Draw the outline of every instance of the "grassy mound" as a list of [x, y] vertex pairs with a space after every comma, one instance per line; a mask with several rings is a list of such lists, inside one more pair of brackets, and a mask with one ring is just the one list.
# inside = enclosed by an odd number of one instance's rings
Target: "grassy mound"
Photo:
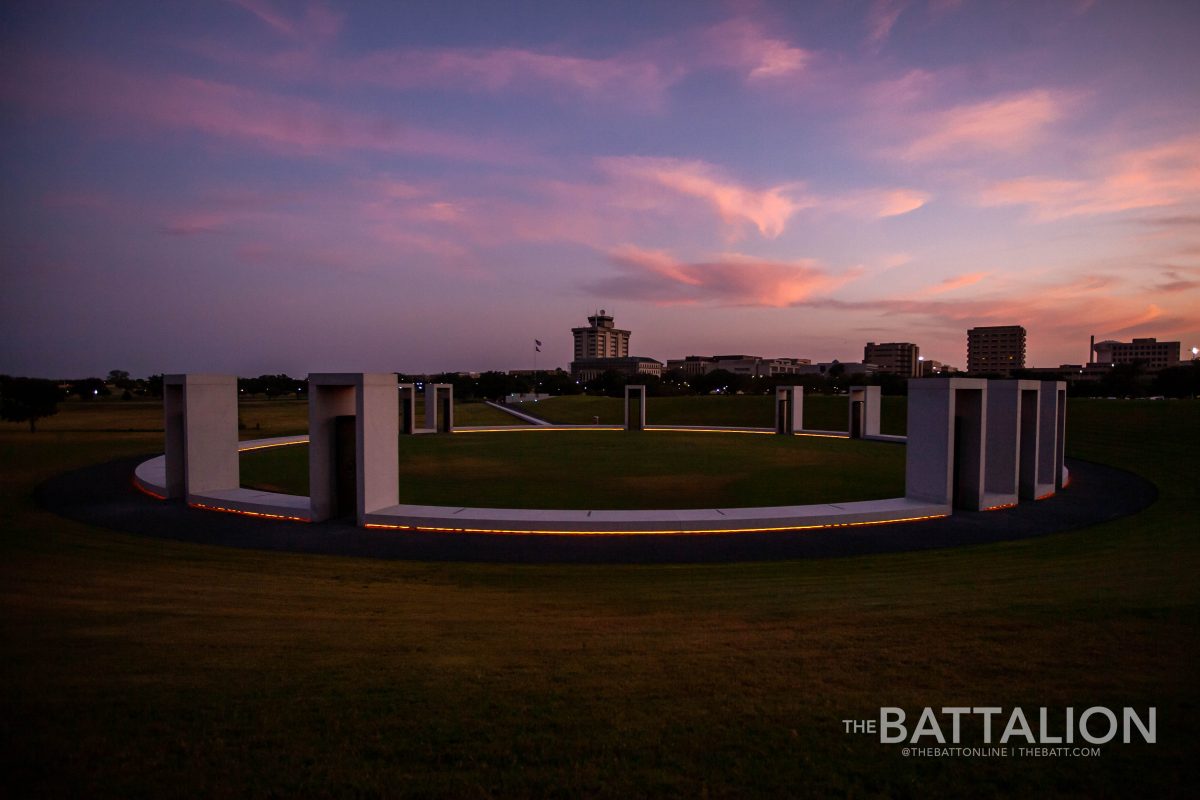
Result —
[[[904, 494], [904, 448], [893, 444], [819, 438], [740, 434], [649, 431], [639, 433], [542, 430], [534, 431], [407, 437], [401, 439], [400, 497], [402, 503], [490, 507], [611, 509], [616, 508], [702, 508], [802, 504], [886, 498]], [[307, 446], [255, 450], [242, 455], [242, 480], [245, 487], [307, 495]]]

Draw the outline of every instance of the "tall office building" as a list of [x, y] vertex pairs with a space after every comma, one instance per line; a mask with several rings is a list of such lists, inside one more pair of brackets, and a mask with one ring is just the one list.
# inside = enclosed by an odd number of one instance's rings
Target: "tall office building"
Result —
[[1026, 330], [1021, 325], [976, 327], [968, 330], [968, 347], [967, 352], [968, 372], [972, 374], [998, 374], [1008, 376], [1015, 370], [1025, 368], [1026, 346]]
[[615, 329], [612, 315], [608, 315], [602, 308], [597, 314], [588, 317], [589, 327], [572, 328], [574, 340], [574, 360], [605, 358], [624, 358], [629, 356], [629, 340], [632, 333], [628, 330]]
[[1180, 361], [1181, 343], [1177, 341], [1169, 342], [1161, 342], [1154, 338], [1134, 338], [1130, 343], [1108, 340], [1093, 344], [1093, 357], [1089, 363], [1110, 366], [1121, 364], [1141, 363], [1148, 369], [1157, 370], [1176, 365]]
[[902, 342], [880, 343], [868, 342], [864, 348], [863, 363], [876, 365], [880, 372], [896, 374], [905, 377], [919, 377], [919, 347], [912, 343]]

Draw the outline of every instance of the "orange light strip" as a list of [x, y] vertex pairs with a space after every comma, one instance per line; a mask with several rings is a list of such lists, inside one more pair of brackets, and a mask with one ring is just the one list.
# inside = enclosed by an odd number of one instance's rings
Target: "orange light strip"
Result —
[[819, 438], [849, 439], [849, 434], [823, 434], [811, 433], [797, 432], [792, 435]]
[[769, 430], [743, 430], [716, 428], [686, 427], [662, 427], [648, 426], [643, 430], [661, 432], [685, 432], [718, 433], [773, 435], [776, 432]]
[[307, 445], [309, 441], [294, 441], [292, 442], [285, 442], [265, 444], [246, 447], [239, 446], [238, 453], [273, 448], [300, 445]]
[[944, 518], [949, 514], [931, 515], [883, 520], [775, 527], [684, 530], [673, 529], [657, 530], [601, 531], [579, 530], [533, 530], [441, 527], [368, 523], [363, 527], [376, 529], [462, 533], [476, 533], [518, 535], [660, 535], [664, 534], [681, 535], [692, 535], [794, 531], [834, 528], [869, 526], [905, 523]]
[[983, 509], [985, 511], [992, 511], [1006, 509], [1016, 507], [1017, 503], [1010, 503], [1006, 504], [997, 505]]
[[135, 475], [132, 479], [132, 483], [135, 489], [157, 500], [166, 500], [166, 497], [150, 490], [141, 484]]
[[1035, 498], [1036, 501], [1046, 500], [1054, 496], [1055, 492], [1052, 491], [1045, 494]]
[[250, 511], [210, 505], [198, 503], [189, 503], [189, 507], [202, 510], [222, 512], [260, 518], [276, 519], [301, 522], [310, 522], [309, 518], [279, 514], [274, 514]]
[[511, 427], [460, 429], [454, 429], [452, 433], [457, 434], [511, 432], [571, 431], [582, 432], [599, 431], [619, 431], [624, 429], [618, 426], [598, 426], [576, 427], [544, 426], [534, 426], [528, 427], [518, 426]]

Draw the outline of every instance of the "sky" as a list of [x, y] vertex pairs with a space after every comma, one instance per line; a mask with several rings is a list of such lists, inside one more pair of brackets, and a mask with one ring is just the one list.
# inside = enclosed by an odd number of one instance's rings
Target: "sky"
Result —
[[214, 0], [134, 2], [29, 0], [0, 8], [0, 373], [53, 377], [171, 372], [276, 373], [335, 371], [422, 372], [566, 367], [572, 356], [571, 330], [601, 307], [632, 333], [631, 354], [659, 359], [722, 353], [859, 361], [866, 342], [912, 341], [925, 357], [965, 368], [967, 328], [979, 325], [1025, 325], [1031, 367], [1083, 362], [1089, 341], [1150, 336], [1200, 346], [1200, 2], [912, 0], [507, 2]]

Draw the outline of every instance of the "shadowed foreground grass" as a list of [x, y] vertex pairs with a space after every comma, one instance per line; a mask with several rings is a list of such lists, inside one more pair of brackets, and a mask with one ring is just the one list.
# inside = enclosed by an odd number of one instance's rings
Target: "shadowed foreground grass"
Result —
[[[65, 796], [194, 795], [633, 796], [1191, 796], [1196, 782], [1198, 626], [1195, 455], [1200, 439], [1200, 409], [1195, 402], [1131, 403], [1072, 402], [1068, 443], [1072, 455], [1127, 466], [1156, 482], [1161, 500], [1138, 517], [1042, 539], [936, 552], [805, 562], [695, 566], [498, 566], [370, 561], [211, 548], [128, 536], [67, 522], [36, 508], [29, 494], [40, 480], [71, 467], [162, 448], [157, 433], [0, 430], [0, 564], [3, 775], [8, 794]], [[879, 706], [1017, 705], [1158, 707], [1158, 745], [1104, 745], [1100, 758], [903, 758], [898, 747], [843, 733], [841, 719], [877, 716]]]
[[[889, 498], [904, 494], [904, 449], [894, 444], [822, 438], [715, 433], [534, 430], [508, 433], [473, 433], [442, 437], [402, 437], [400, 444], [400, 503], [529, 508], [698, 508], [782, 505]], [[241, 456], [243, 486], [305, 496], [308, 492], [308, 447], [291, 446], [247, 452]]]

